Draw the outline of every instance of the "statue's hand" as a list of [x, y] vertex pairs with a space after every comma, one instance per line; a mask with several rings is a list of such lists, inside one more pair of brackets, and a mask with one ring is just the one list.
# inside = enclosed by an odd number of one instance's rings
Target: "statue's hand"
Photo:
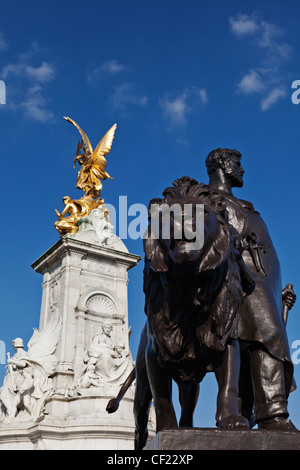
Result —
[[108, 403], [106, 409], [107, 412], [111, 414], [118, 410], [119, 406], [119, 400], [116, 398], [112, 398]]
[[124, 348], [117, 346], [113, 348], [115, 349], [114, 350], [118, 355], [118, 357], [122, 357], [122, 353], [123, 353], [122, 349], [124, 349]]
[[283, 304], [286, 304], [289, 310], [293, 307], [296, 301], [296, 295], [292, 288], [288, 286], [286, 286], [282, 291], [282, 300]]

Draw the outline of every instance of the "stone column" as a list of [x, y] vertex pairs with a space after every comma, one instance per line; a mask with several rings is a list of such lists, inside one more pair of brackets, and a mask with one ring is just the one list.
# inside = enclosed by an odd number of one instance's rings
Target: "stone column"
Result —
[[40, 330], [44, 327], [52, 315], [59, 315], [62, 320], [62, 331], [56, 354], [58, 364], [55, 381], [56, 390], [71, 387], [83, 368], [83, 358], [84, 352], [93, 336], [102, 332], [102, 324], [108, 320], [114, 325], [112, 335], [117, 345], [124, 345], [125, 349], [129, 351], [128, 328], [128, 302], [127, 295], [128, 271], [141, 260], [139, 256], [128, 253], [123, 244], [123, 251], [116, 250], [105, 246], [99, 246], [72, 237], [63, 237], [31, 266], [37, 272], [43, 274], [43, 292], [40, 319]]

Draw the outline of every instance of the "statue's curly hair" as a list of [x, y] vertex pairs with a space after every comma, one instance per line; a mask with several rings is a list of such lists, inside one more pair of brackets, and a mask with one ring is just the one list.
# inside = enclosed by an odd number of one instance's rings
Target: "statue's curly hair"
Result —
[[216, 169], [220, 168], [220, 164], [222, 160], [227, 159], [229, 154], [230, 155], [234, 154], [240, 158], [242, 157], [242, 154], [238, 151], [236, 149], [218, 148], [219, 149], [212, 150], [208, 155], [205, 161], [208, 175], [212, 174]]

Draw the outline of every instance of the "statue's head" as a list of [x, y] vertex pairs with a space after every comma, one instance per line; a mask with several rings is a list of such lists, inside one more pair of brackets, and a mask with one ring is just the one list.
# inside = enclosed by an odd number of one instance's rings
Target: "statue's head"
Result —
[[214, 150], [209, 153], [206, 159], [206, 164], [207, 172], [209, 176], [213, 175], [216, 172], [222, 172], [226, 179], [228, 179], [232, 187], [243, 187], [243, 177], [244, 171], [241, 165], [241, 153], [234, 149], [219, 148]]
[[106, 335], [110, 335], [110, 334], [113, 329], [113, 327], [111, 323], [107, 321], [103, 323], [102, 326], [103, 333]]
[[65, 196], [64, 198], [63, 196], [63, 201], [65, 205], [70, 201], [71, 201], [71, 198], [69, 196]]
[[18, 348], [23, 348], [24, 346], [22, 338], [17, 338], [12, 341], [12, 344], [15, 350], [20, 349]]
[[149, 225], [144, 236], [144, 249], [146, 258], [149, 262], [149, 266], [153, 271], [162, 273], [170, 270], [178, 276], [196, 276], [202, 271], [214, 269], [221, 264], [228, 254], [230, 239], [229, 231], [221, 214], [220, 197], [216, 196], [211, 197], [210, 192], [206, 185], [200, 184], [194, 179], [185, 176], [174, 181], [173, 186], [165, 189], [163, 193], [164, 199], [154, 199], [150, 201], [148, 209], [149, 219]]

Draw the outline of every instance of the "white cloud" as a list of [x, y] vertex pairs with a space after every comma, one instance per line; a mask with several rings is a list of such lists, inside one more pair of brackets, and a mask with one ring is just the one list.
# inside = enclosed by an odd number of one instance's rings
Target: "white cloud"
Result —
[[282, 29], [270, 22], [262, 19], [255, 13], [249, 15], [240, 13], [234, 17], [229, 18], [230, 28], [233, 33], [238, 36], [250, 38], [252, 45], [264, 52], [261, 62], [244, 74], [237, 86], [238, 92], [248, 95], [256, 93], [260, 96], [260, 104], [262, 110], [267, 110], [285, 96], [284, 86], [286, 72], [284, 69], [284, 65], [291, 55], [292, 47], [283, 41], [282, 37], [284, 33]]
[[1, 31], [0, 34], [0, 50], [4, 50], [7, 49], [8, 46], [3, 33]]
[[148, 97], [144, 95], [137, 94], [134, 88], [134, 85], [130, 83], [124, 83], [119, 86], [115, 87], [114, 93], [109, 97], [109, 102], [114, 109], [125, 110], [126, 106], [131, 104], [135, 105], [142, 106], [146, 105], [148, 101]]
[[190, 146], [190, 142], [186, 139], [178, 138], [176, 138], [176, 141], [177, 143], [186, 147], [189, 147]]
[[170, 98], [166, 96], [160, 100], [160, 105], [163, 110], [164, 116], [170, 120], [174, 124], [185, 124], [186, 116], [188, 112], [187, 98], [187, 94], [185, 92], [175, 98]]
[[270, 48], [268, 47], [273, 47], [273, 45], [277, 39], [281, 34], [281, 30], [276, 26], [266, 21], [261, 21], [260, 24], [260, 33], [258, 36], [258, 46]]
[[231, 30], [235, 33], [240, 36], [247, 35], [251, 35], [257, 32], [259, 28], [258, 21], [255, 15], [254, 14], [250, 15], [243, 14], [239, 13], [241, 14], [236, 15], [236, 17], [230, 17], [229, 20], [231, 28]]
[[266, 54], [265, 61], [277, 61], [278, 63], [279, 58], [286, 59], [291, 55], [292, 47], [279, 39], [284, 33], [282, 29], [270, 22], [260, 19], [256, 13], [249, 15], [240, 13], [234, 17], [229, 17], [230, 29], [238, 36], [249, 36], [257, 46], [266, 50]]
[[46, 62], [42, 62], [42, 64], [38, 67], [26, 66], [25, 71], [28, 77], [33, 79], [39, 82], [44, 83], [48, 82], [54, 79], [56, 74], [56, 71], [54, 66]]
[[286, 95], [286, 91], [282, 88], [276, 88], [272, 90], [271, 90], [267, 96], [261, 101], [261, 108], [263, 111], [267, 110], [280, 99], [285, 97]]
[[245, 74], [241, 80], [238, 85], [238, 90], [242, 93], [246, 95], [254, 93], [258, 93], [262, 92], [265, 88], [265, 84], [264, 84], [261, 76], [258, 72], [254, 70], [250, 70], [249, 72]]
[[185, 125], [188, 115], [199, 103], [206, 104], [208, 100], [207, 93], [206, 89], [202, 88], [194, 87], [185, 87], [181, 92], [176, 94], [172, 93], [167, 93], [159, 100], [159, 104], [163, 111], [164, 117], [168, 120], [171, 125], [180, 126]]
[[106, 61], [101, 65], [101, 69], [110, 73], [115, 73], [122, 72], [125, 68], [125, 66], [115, 59], [111, 59], [113, 60]]
[[41, 51], [35, 42], [27, 53], [20, 54], [16, 62], [5, 65], [0, 73], [1, 77], [9, 82], [10, 97], [7, 101], [6, 109], [22, 110], [26, 117], [41, 122], [45, 122], [53, 119], [53, 113], [47, 107], [47, 101], [45, 98], [45, 85], [54, 79], [56, 75], [56, 70], [54, 66], [47, 62], [43, 61], [35, 67], [32, 63], [34, 57]]
[[203, 88], [204, 89], [195, 89], [195, 94], [197, 95], [198, 93], [201, 102], [204, 104], [205, 104], [209, 101], [208, 100], [207, 90]]
[[24, 101], [19, 104], [18, 107], [24, 110], [26, 116], [34, 120], [41, 122], [45, 122], [49, 121], [53, 119], [53, 113], [47, 109], [47, 104], [45, 99], [42, 93], [42, 87], [37, 85], [29, 89], [25, 97]]
[[5, 80], [10, 76], [18, 76], [22, 75], [23, 78], [27, 77], [28, 79], [32, 79], [33, 83], [35, 81], [42, 83], [46, 83], [54, 79], [56, 74], [56, 71], [54, 66], [46, 62], [42, 62], [40, 66], [36, 67], [29, 65], [25, 62], [18, 62], [14, 64], [9, 64], [3, 67], [1, 75]]
[[231, 29], [237, 36], [248, 36], [253, 38], [256, 45], [263, 48], [268, 49], [274, 52], [280, 51], [282, 56], [284, 57], [290, 53], [291, 47], [288, 45], [280, 41], [280, 37], [283, 33], [282, 29], [270, 22], [260, 19], [256, 13], [249, 15], [240, 13], [234, 17], [230, 17], [229, 21]]
[[114, 75], [124, 71], [126, 69], [125, 65], [121, 63], [116, 59], [112, 59], [104, 62], [98, 66], [89, 66], [86, 73], [87, 75], [87, 80], [88, 82], [92, 82], [96, 80], [104, 74], [110, 74]]
[[272, 71], [267, 69], [260, 69], [259, 71], [251, 70], [246, 74], [244, 76], [238, 85], [238, 91], [244, 95], [257, 94], [260, 98], [260, 106], [263, 111], [268, 110], [272, 106], [277, 103], [280, 99], [285, 97], [287, 93], [284, 88], [280, 83], [280, 80], [273, 78]]
[[15, 63], [17, 64], [9, 64], [3, 67], [2, 71], [1, 72], [1, 76], [3, 79], [7, 79], [9, 76], [14, 75], [22, 75], [20, 74], [24, 73], [24, 65], [19, 63]]

